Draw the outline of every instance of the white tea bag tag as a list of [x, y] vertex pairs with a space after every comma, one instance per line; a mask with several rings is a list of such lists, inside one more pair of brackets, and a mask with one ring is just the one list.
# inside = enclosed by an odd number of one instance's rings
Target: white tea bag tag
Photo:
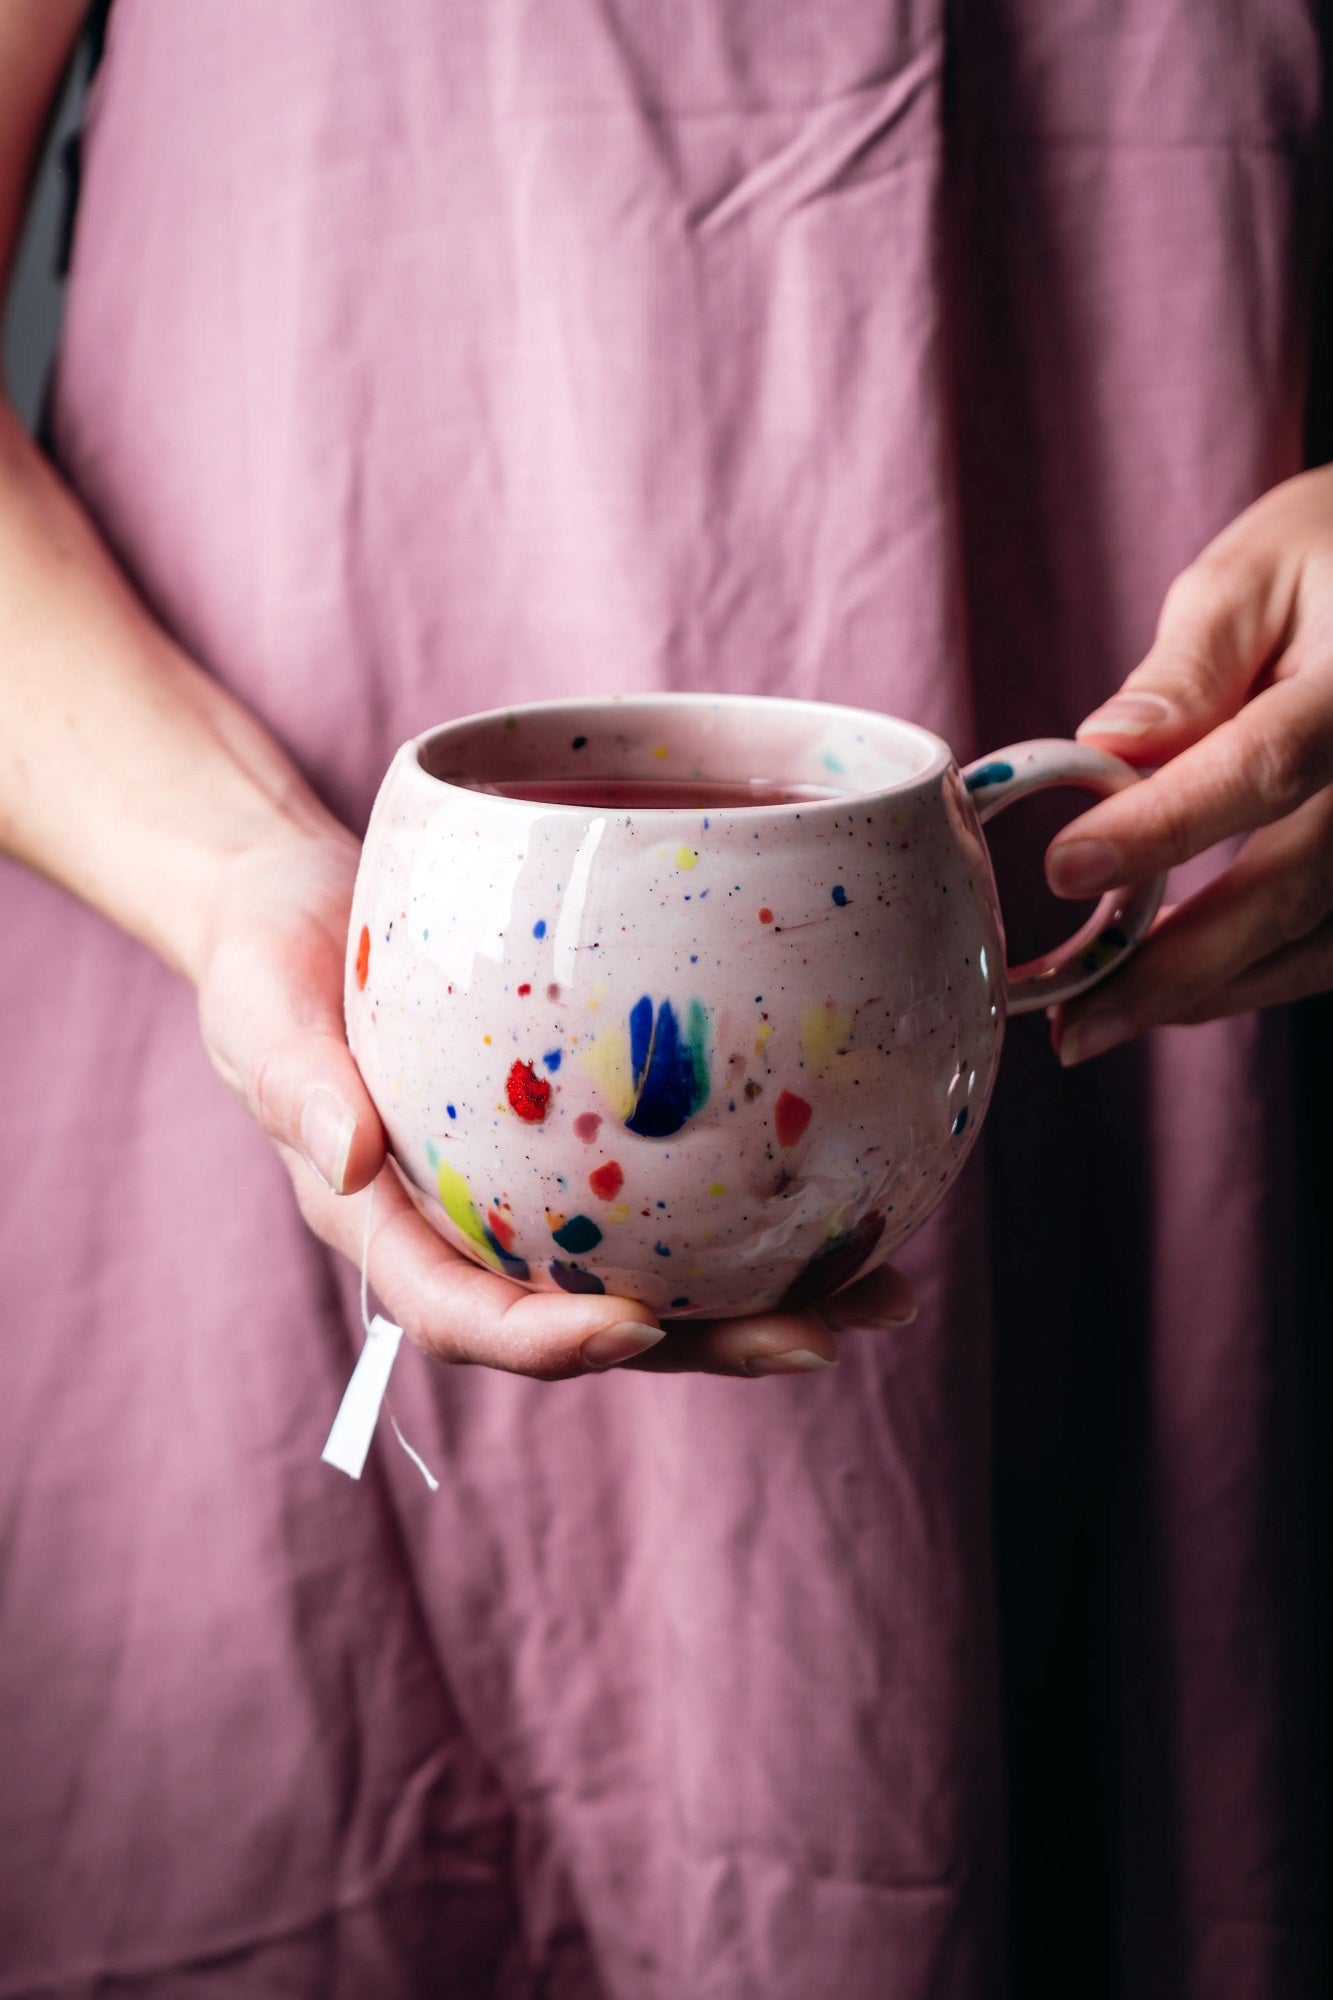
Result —
[[366, 1339], [345, 1392], [321, 1456], [322, 1460], [358, 1480], [361, 1476], [402, 1337], [402, 1328], [377, 1313], [368, 1323]]

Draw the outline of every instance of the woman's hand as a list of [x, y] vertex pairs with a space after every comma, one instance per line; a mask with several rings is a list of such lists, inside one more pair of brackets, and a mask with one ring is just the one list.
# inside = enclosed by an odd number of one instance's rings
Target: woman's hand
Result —
[[1159, 1023], [1191, 1023], [1301, 998], [1333, 984], [1333, 466], [1296, 476], [1267, 494], [1234, 521], [1172, 585], [1152, 649], [1115, 697], [1083, 722], [1078, 736], [1140, 765], [1161, 767], [1139, 784], [1098, 805], [1062, 830], [1047, 854], [1048, 879], [1056, 893], [1078, 898], [1179, 865], [1232, 835], [1248, 836], [1231, 866], [1201, 891], [1162, 913], [1149, 938], [1114, 978], [1054, 1013], [1052, 1036], [1066, 1065], [1101, 1053]]
[[307, 1224], [328, 1244], [360, 1263], [370, 1183], [376, 1184], [368, 1277], [391, 1315], [416, 1343], [443, 1360], [479, 1362], [546, 1378], [567, 1377], [631, 1360], [655, 1369], [697, 1369], [734, 1375], [809, 1372], [836, 1359], [835, 1331], [842, 1325], [904, 1325], [913, 1315], [910, 1291], [896, 1272], [880, 1271], [814, 1312], [672, 1326], [665, 1335], [647, 1308], [630, 1299], [528, 1292], [455, 1254], [417, 1213], [385, 1160], [385, 1134], [344, 1037], [342, 997], [345, 944], [358, 851], [352, 835], [334, 826], [280, 835], [231, 858], [219, 878], [198, 972], [202, 1025], [209, 1054], [220, 1073], [280, 1149]]

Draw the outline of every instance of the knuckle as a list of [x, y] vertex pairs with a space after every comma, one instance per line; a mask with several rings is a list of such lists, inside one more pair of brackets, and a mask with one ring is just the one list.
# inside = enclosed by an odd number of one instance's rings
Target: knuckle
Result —
[[1319, 759], [1317, 746], [1308, 738], [1290, 728], [1265, 732], [1249, 731], [1240, 759], [1250, 787], [1277, 818], [1297, 808], [1316, 789], [1319, 779]]
[[1324, 924], [1333, 906], [1333, 853], [1325, 850], [1303, 865], [1285, 870], [1274, 882], [1271, 901], [1272, 926], [1276, 936], [1275, 949], [1306, 940]]
[[1178, 573], [1168, 586], [1163, 598], [1159, 628], [1163, 636], [1183, 626], [1190, 625], [1206, 614], [1213, 602], [1214, 588], [1203, 565], [1203, 559], [1199, 559]]
[[1262, 595], [1262, 579], [1250, 553], [1225, 546], [1208, 549], [1174, 579], [1165, 594], [1158, 626], [1156, 651], [1168, 657], [1173, 675], [1186, 699], [1192, 689], [1204, 697], [1233, 672], [1242, 609]]
[[1185, 785], [1166, 779], [1166, 773], [1152, 804], [1151, 817], [1147, 824], [1149, 842], [1159, 857], [1167, 861], [1185, 858], [1193, 849], [1192, 833], [1195, 814], [1192, 790]]

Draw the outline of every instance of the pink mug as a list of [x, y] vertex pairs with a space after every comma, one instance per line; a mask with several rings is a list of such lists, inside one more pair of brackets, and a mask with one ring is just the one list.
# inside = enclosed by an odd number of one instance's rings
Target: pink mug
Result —
[[353, 904], [346, 973], [348, 1039], [388, 1131], [393, 1162], [418, 1209], [461, 1254], [527, 1286], [637, 1297], [666, 1318], [731, 1315], [814, 1303], [890, 1257], [937, 1206], [977, 1138], [996, 1072], [1006, 1016], [1069, 998], [1112, 971], [1146, 932], [1161, 902], [1162, 879], [1106, 896], [1090, 920], [1059, 950], [1010, 971], [983, 824], [1012, 801], [1049, 786], [1079, 786], [1104, 797], [1135, 781], [1127, 764], [1069, 740], [1024, 742], [959, 770], [946, 743], [920, 727], [879, 714], [812, 702], [687, 694], [548, 702], [459, 719], [402, 746], [383, 781], [366, 837]]

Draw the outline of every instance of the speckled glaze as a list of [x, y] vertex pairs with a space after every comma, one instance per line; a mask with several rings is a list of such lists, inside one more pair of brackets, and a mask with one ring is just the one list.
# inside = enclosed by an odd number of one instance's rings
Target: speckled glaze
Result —
[[[1105, 904], [1061, 952], [1007, 977], [999, 908], [981, 822], [1017, 797], [1057, 782], [1109, 793], [1134, 778], [1126, 765], [1068, 742], [1031, 743], [994, 754], [961, 773], [940, 738], [883, 715], [814, 703], [680, 695], [541, 704], [464, 719], [405, 744], [391, 765], [374, 808], [356, 886], [346, 961], [348, 1039], [389, 1132], [394, 1161], [419, 1209], [465, 1256], [532, 1287], [635, 1296], [666, 1317], [717, 1316], [814, 1302], [890, 1256], [934, 1209], [973, 1145], [991, 1092], [1007, 1012], [1050, 1003], [1090, 985], [1131, 949], [1154, 915], [1162, 885]], [[543, 804], [468, 788], [475, 783], [571, 779], [761, 779], [839, 793], [781, 805], [637, 810]]]

